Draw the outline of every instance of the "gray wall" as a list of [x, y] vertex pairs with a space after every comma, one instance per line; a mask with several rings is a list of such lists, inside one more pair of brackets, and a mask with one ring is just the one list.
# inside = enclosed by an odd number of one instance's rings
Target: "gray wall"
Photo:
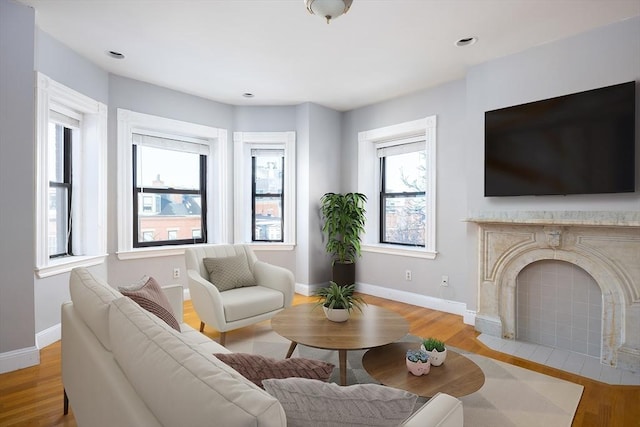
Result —
[[0, 355], [7, 352], [33, 347], [35, 343], [34, 327], [34, 251], [33, 244], [35, 237], [34, 225], [35, 145], [34, 34], [34, 10], [9, 0], [0, 0], [0, 201], [0, 233], [1, 239], [0, 274]]
[[343, 161], [340, 130], [341, 126], [341, 113], [313, 103], [298, 105], [297, 174], [297, 208], [298, 226], [296, 256], [297, 282], [309, 285], [326, 284], [331, 277], [331, 261], [324, 248], [324, 242], [321, 230], [319, 210], [319, 200], [325, 192], [341, 192], [340, 166]]
[[234, 131], [249, 132], [285, 132], [295, 130], [297, 125], [296, 120], [296, 106], [236, 106], [233, 111], [233, 127]]
[[[465, 125], [466, 117], [466, 103], [465, 82], [460, 80], [427, 90], [346, 113], [344, 119], [343, 136], [345, 143], [351, 148], [345, 158], [350, 159], [345, 171], [345, 191], [357, 191], [357, 169], [349, 166], [357, 162], [358, 132], [364, 131], [418, 119], [433, 115], [437, 116], [436, 237], [438, 255], [436, 260], [429, 260], [367, 252], [363, 253], [362, 259], [357, 262], [357, 282], [386, 287], [398, 290], [459, 301], [467, 301], [469, 279], [466, 272], [467, 259], [461, 251], [466, 245], [465, 226], [461, 221], [466, 215], [466, 184], [465, 171], [461, 164], [464, 160], [466, 145]], [[448, 275], [450, 285], [447, 289], [439, 286], [442, 275]], [[405, 281], [405, 270], [412, 270], [413, 281]], [[369, 204], [366, 209], [373, 210], [378, 207]]]
[[[128, 260], [119, 260], [116, 254], [118, 245], [117, 238], [117, 201], [120, 196], [117, 192], [117, 109], [120, 108], [142, 113], [214, 127], [228, 130], [228, 163], [232, 172], [233, 107], [228, 105], [139, 81], [111, 74], [109, 80], [108, 170], [108, 229], [110, 230], [108, 240], [108, 251], [110, 255], [108, 261], [109, 282], [115, 286], [133, 283], [144, 275], [151, 275], [161, 283], [179, 283], [187, 287], [184, 256], [169, 256]], [[180, 279], [173, 279], [173, 267], [179, 267], [183, 273]], [[227, 215], [232, 220], [232, 205]], [[229, 182], [228, 191], [232, 192], [232, 182]], [[232, 227], [231, 221], [227, 226]]]
[[36, 69], [50, 78], [95, 100], [108, 105], [108, 93], [109, 89], [107, 72], [69, 48], [38, 28], [36, 28]]
[[[35, 51], [35, 69], [62, 84], [104, 104], [108, 104], [108, 96], [109, 84], [108, 73], [91, 62], [76, 53], [46, 33], [36, 28]], [[70, 299], [68, 287], [69, 273], [65, 273], [42, 279], [34, 278], [35, 332], [41, 332], [60, 323], [60, 307], [62, 303]], [[91, 267], [90, 271], [103, 278], [107, 278], [107, 271], [106, 264]]]

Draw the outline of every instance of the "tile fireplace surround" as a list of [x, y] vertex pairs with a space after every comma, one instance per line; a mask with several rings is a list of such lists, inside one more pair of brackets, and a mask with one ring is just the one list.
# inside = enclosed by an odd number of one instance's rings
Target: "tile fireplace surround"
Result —
[[476, 214], [465, 221], [477, 223], [479, 230], [478, 312], [476, 316], [475, 328], [485, 334], [512, 340], [516, 339], [516, 279], [520, 271], [529, 264], [542, 260], [559, 260], [577, 265], [592, 276], [602, 291], [602, 334], [601, 363], [636, 373], [640, 373], [640, 212], [628, 212], [544, 211], [536, 212], [511, 211], [507, 212]]

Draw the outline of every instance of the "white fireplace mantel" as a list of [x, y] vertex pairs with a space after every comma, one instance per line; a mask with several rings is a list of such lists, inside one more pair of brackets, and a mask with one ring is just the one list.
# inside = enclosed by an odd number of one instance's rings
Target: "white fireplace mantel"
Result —
[[502, 212], [484, 212], [475, 214], [466, 219], [467, 222], [484, 223], [556, 225], [560, 225], [606, 227], [640, 227], [640, 212], [620, 212], [598, 211], [504, 211]]
[[476, 318], [476, 329], [484, 333], [509, 339], [515, 339], [516, 323], [516, 279], [520, 271], [531, 263], [542, 260], [561, 260], [578, 266], [591, 275], [601, 288], [603, 297], [602, 340], [601, 363], [640, 373], [640, 212], [564, 211], [507, 211], [502, 212], [485, 212], [472, 215], [465, 221], [477, 223], [479, 228], [478, 311]]

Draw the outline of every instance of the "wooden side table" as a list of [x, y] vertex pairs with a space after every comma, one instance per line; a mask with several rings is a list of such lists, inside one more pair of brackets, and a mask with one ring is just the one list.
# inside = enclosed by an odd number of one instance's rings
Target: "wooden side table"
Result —
[[407, 349], [419, 349], [420, 343], [397, 342], [386, 345], [371, 349], [364, 354], [363, 361], [363, 366], [369, 375], [384, 385], [405, 390], [424, 397], [433, 397], [436, 393], [441, 392], [457, 397], [465, 396], [480, 389], [484, 383], [485, 377], [482, 371], [473, 361], [448, 348], [445, 362], [440, 366], [432, 366], [428, 375], [415, 376], [407, 370], [405, 361]]

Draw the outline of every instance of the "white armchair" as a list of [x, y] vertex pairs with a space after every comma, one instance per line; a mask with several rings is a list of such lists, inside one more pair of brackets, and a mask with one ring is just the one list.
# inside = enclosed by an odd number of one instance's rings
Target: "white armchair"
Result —
[[[185, 250], [186, 264], [190, 293], [193, 306], [201, 320], [200, 331], [204, 330], [205, 324], [212, 326], [220, 332], [220, 344], [224, 345], [227, 331], [240, 328], [269, 319], [283, 309], [292, 305], [295, 284], [292, 272], [284, 268], [272, 265], [258, 260], [249, 246], [242, 244], [223, 244], [191, 247]], [[245, 254], [249, 268], [258, 286], [240, 287], [222, 291], [209, 281], [209, 273], [204, 262], [204, 258], [225, 258]]]

